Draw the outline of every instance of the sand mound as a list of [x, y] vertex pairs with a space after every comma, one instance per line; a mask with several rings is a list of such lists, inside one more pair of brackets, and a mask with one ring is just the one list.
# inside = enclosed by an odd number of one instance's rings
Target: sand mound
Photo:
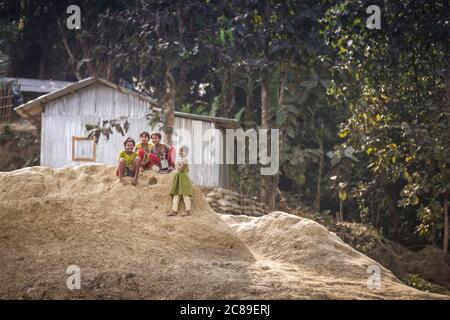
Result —
[[[278, 261], [291, 263], [300, 266], [306, 270], [315, 271], [321, 274], [342, 278], [354, 279], [358, 276], [362, 279], [367, 279], [367, 268], [372, 265], [379, 266], [376, 262], [346, 244], [338, 237], [334, 233], [330, 233], [325, 227], [311, 220], [278, 211], [257, 219], [246, 216], [227, 216], [223, 218], [235, 231], [238, 235], [252, 250], [261, 254], [268, 258]], [[395, 276], [389, 271], [383, 268], [384, 275], [395, 281]]]
[[[278, 212], [260, 218], [221, 216], [212, 211], [203, 195], [195, 188], [192, 204], [193, 217], [165, 217], [172, 203], [168, 192], [172, 175], [159, 175], [149, 171], [142, 174], [138, 186], [124, 185], [115, 179], [113, 166], [90, 165], [78, 167], [67, 167], [57, 170], [41, 167], [33, 167], [7, 173], [0, 173], [0, 261], [2, 268], [0, 279], [0, 298], [148, 298], [152, 299], [263, 298], [431, 298], [439, 296], [426, 294], [403, 285], [387, 270], [383, 269], [381, 290], [372, 291], [367, 288], [367, 266], [376, 263], [343, 243], [338, 237], [310, 220]], [[68, 265], [77, 265], [81, 271], [81, 290], [69, 290], [65, 284], [69, 275], [65, 273]]]

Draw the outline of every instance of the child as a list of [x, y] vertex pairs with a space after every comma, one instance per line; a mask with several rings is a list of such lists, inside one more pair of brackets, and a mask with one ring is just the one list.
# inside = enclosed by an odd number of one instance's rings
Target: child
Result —
[[116, 173], [122, 183], [124, 183], [124, 176], [128, 176], [132, 177], [132, 184], [137, 186], [138, 181], [138, 177], [141, 165], [141, 159], [137, 155], [137, 153], [133, 150], [135, 146], [135, 141], [131, 138], [128, 137], [124, 142], [124, 146], [125, 150], [119, 153], [119, 160], [118, 167]]
[[154, 165], [158, 167], [161, 173], [167, 173], [173, 170], [174, 164], [172, 160], [172, 154], [173, 148], [161, 143], [161, 135], [159, 132], [151, 134], [151, 139], [153, 143], [153, 147], [150, 151], [148, 155], [149, 161], [149, 166], [151, 167]]
[[173, 195], [173, 204], [172, 211], [167, 216], [173, 216], [177, 215], [179, 201], [181, 196], [183, 200], [187, 211], [180, 216], [189, 216], [191, 208], [190, 200], [190, 196], [192, 196], [192, 184], [188, 174], [189, 170], [189, 166], [188, 162], [187, 157], [189, 150], [185, 145], [179, 149], [179, 153], [180, 159], [175, 163], [176, 172], [174, 176], [170, 192], [171, 195]]
[[148, 132], [144, 131], [142, 132], [141, 132], [139, 138], [140, 136], [141, 143], [138, 143], [134, 149], [137, 152], [138, 156], [141, 160], [141, 166], [144, 170], [147, 169], [151, 169], [152, 164], [149, 160], [149, 159], [148, 155], [150, 151], [154, 146], [152, 143], [147, 143], [150, 139], [150, 135]]

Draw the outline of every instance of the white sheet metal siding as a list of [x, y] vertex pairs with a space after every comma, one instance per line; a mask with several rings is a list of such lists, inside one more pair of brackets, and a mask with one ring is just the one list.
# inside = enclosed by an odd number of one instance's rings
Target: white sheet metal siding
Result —
[[[140, 99], [101, 84], [96, 84], [80, 90], [47, 103], [42, 118], [41, 165], [57, 168], [72, 164], [77, 165], [84, 163], [78, 161], [72, 162], [72, 136], [86, 137], [88, 133], [85, 128], [85, 124], [95, 124], [104, 120], [108, 120], [126, 116], [130, 125], [128, 132], [123, 136], [114, 129], [114, 133], [110, 137], [108, 142], [102, 134], [97, 145], [96, 163], [116, 165], [119, 152], [123, 149], [123, 142], [128, 135], [139, 142], [139, 133], [144, 130], [151, 132], [157, 128], [150, 128], [148, 121], [145, 117], [149, 111], [149, 105]], [[214, 128], [214, 124], [209, 122], [175, 117], [175, 129], [182, 128], [191, 131], [191, 155], [203, 155], [205, 145], [202, 141], [203, 133], [209, 129]], [[219, 164], [192, 164], [190, 168], [190, 175], [194, 183], [198, 185], [219, 186]], [[174, 135], [172, 144], [177, 148], [184, 144], [183, 137]], [[205, 160], [209, 160], [221, 151], [213, 148], [211, 152], [204, 155]]]
[[[204, 121], [187, 119], [186, 118], [176, 117], [174, 125], [175, 129], [183, 129], [189, 131], [191, 134], [188, 142], [185, 137], [174, 134], [172, 138], [174, 146], [179, 147], [190, 144], [190, 176], [198, 185], [218, 186], [222, 186], [219, 176], [220, 165], [213, 161], [215, 156], [216, 151], [215, 147], [208, 149], [207, 146], [208, 142], [203, 140], [208, 129], [215, 129], [215, 125], [212, 123]], [[207, 152], [209, 150], [212, 152]]]

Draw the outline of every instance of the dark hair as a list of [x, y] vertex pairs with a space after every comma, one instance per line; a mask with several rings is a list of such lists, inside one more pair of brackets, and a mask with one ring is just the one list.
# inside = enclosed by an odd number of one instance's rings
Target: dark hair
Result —
[[150, 138], [150, 134], [146, 131], [142, 131], [139, 136], [139, 137], [146, 136], [149, 140]]
[[187, 155], [189, 152], [189, 148], [185, 145], [184, 145], [179, 148], [186, 152]]
[[126, 145], [128, 142], [132, 142], [134, 146], [135, 144], [135, 140], [129, 137], [124, 141], [124, 147], [126, 147]]
[[155, 133], [152, 133], [151, 136], [152, 137], [155, 135], [159, 137], [160, 141], [162, 137], [160, 133], [158, 132]]

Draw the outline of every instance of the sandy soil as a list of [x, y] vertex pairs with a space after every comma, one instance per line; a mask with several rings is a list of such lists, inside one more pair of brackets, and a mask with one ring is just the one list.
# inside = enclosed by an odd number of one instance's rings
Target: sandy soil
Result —
[[[310, 220], [281, 212], [275, 212], [261, 218], [220, 215], [213, 211], [200, 191], [195, 188], [193, 199], [193, 215], [189, 217], [166, 217], [172, 201], [168, 193], [172, 176], [144, 172], [138, 186], [124, 185], [115, 179], [113, 167], [101, 165], [88, 165], [75, 168], [71, 167], [55, 170], [42, 167], [34, 167], [0, 174], [0, 264], [2, 268], [0, 276], [0, 298], [49, 299], [133, 298], [145, 299], [439, 299], [448, 297], [419, 291], [402, 284], [390, 271], [380, 266], [381, 280], [379, 289], [369, 289], [367, 267], [378, 263], [352, 248], [324, 227]], [[69, 290], [66, 285], [68, 265], [77, 265], [81, 271], [81, 290]]]

